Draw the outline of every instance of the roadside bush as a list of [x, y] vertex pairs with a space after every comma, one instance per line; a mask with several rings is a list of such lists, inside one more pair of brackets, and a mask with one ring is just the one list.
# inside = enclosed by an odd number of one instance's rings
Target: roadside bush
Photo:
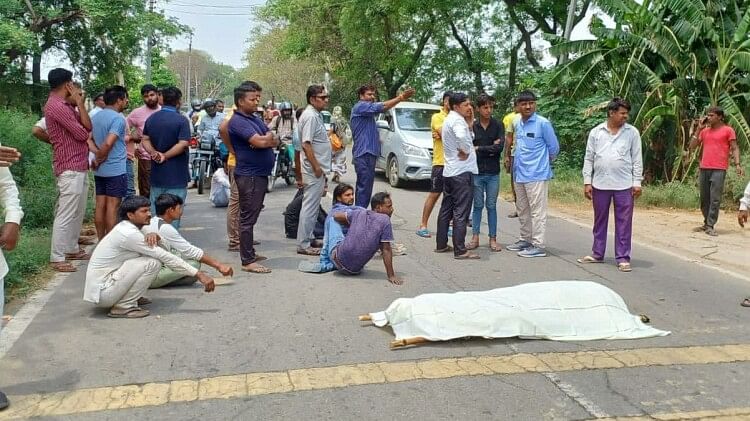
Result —
[[56, 193], [54, 177], [52, 171], [52, 157], [51, 146], [38, 140], [32, 136], [30, 131], [37, 119], [29, 114], [7, 109], [0, 109], [0, 143], [17, 148], [22, 154], [21, 160], [10, 168], [19, 189], [22, 206], [25, 214], [23, 222], [24, 228], [48, 228], [52, 226]]

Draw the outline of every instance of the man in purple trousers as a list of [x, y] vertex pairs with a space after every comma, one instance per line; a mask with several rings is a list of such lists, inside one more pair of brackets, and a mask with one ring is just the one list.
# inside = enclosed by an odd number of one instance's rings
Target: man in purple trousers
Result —
[[615, 98], [607, 105], [607, 121], [597, 126], [591, 130], [588, 138], [583, 168], [584, 188], [585, 197], [593, 202], [594, 218], [592, 254], [578, 259], [578, 263], [602, 263], [605, 255], [610, 204], [614, 201], [615, 231], [615, 254], [618, 271], [631, 272], [630, 259], [634, 202], [641, 194], [641, 186], [643, 166], [642, 159], [641, 138], [638, 130], [627, 122], [631, 106], [626, 100]]

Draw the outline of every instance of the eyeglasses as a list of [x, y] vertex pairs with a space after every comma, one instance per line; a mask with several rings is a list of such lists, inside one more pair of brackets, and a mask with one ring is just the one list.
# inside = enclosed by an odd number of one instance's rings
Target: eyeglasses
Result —
[[328, 99], [331, 97], [328, 95], [318, 95], [314, 97], [324, 100]]

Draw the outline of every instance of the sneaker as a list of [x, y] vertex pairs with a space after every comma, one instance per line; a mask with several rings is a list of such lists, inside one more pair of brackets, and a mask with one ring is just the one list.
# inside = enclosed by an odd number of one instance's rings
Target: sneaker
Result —
[[547, 255], [545, 249], [540, 248], [536, 247], [531, 247], [524, 250], [517, 252], [518, 256], [527, 258], [542, 257], [546, 257]]
[[507, 246], [506, 249], [510, 251], [521, 251], [529, 248], [533, 246], [532, 244], [528, 242], [523, 240], [522, 240], [517, 241], [517, 242]]

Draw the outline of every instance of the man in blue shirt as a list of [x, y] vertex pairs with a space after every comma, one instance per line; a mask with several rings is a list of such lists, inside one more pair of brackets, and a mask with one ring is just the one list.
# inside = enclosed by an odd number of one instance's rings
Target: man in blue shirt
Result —
[[[187, 194], [187, 185], [190, 179], [188, 163], [188, 148], [190, 137], [190, 122], [179, 113], [182, 95], [181, 91], [175, 87], [167, 87], [162, 90], [163, 105], [161, 110], [150, 116], [144, 126], [142, 143], [147, 152], [152, 156], [152, 162], [150, 180], [150, 198], [153, 214], [155, 214], [155, 206], [156, 198], [165, 193], [173, 194], [185, 201]], [[175, 228], [179, 228], [181, 220], [177, 219], [171, 223]]]
[[274, 150], [278, 145], [278, 140], [256, 113], [261, 97], [262, 89], [256, 82], [246, 81], [234, 90], [234, 98], [237, 109], [229, 121], [227, 129], [232, 148], [236, 157], [236, 165], [234, 169], [234, 179], [239, 195], [240, 218], [239, 223], [240, 251], [242, 267], [244, 271], [256, 273], [271, 273], [270, 269], [259, 264], [265, 257], [256, 254], [253, 243], [254, 237], [253, 231], [263, 205], [268, 181], [274, 162]]
[[545, 245], [545, 234], [547, 214], [548, 183], [553, 175], [551, 164], [560, 151], [558, 140], [550, 121], [536, 113], [536, 95], [530, 91], [523, 91], [518, 95], [517, 102], [521, 118], [513, 120], [515, 137], [506, 147], [512, 147], [515, 142], [515, 153], [513, 161], [514, 186], [517, 198], [516, 202], [520, 226], [520, 240], [508, 246], [508, 250], [517, 251], [519, 256], [529, 258], [546, 256]]
[[376, 162], [381, 150], [379, 136], [375, 121], [377, 115], [392, 108], [400, 102], [407, 100], [414, 95], [415, 90], [410, 88], [394, 98], [384, 102], [375, 102], [376, 96], [376, 87], [372, 84], [365, 84], [358, 89], [359, 101], [354, 106], [351, 112], [351, 127], [353, 138], [353, 145], [352, 152], [355, 171], [357, 176], [355, 198], [355, 205], [365, 208], [369, 205], [373, 188]]
[[128, 93], [124, 87], [116, 85], [105, 89], [104, 96], [105, 107], [92, 118], [92, 134], [93, 140], [89, 145], [91, 152], [95, 154], [94, 162], [96, 195], [95, 206], [95, 224], [97, 235], [100, 240], [116, 225], [118, 209], [121, 201], [127, 194], [128, 181], [126, 173], [126, 162], [127, 158], [125, 142], [126, 128], [125, 118], [121, 114], [128, 104]]

